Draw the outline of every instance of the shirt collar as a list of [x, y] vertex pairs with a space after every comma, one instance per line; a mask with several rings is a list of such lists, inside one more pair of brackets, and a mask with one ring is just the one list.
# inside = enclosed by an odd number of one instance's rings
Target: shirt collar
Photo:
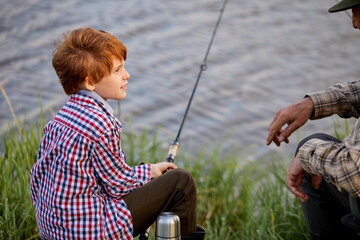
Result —
[[108, 112], [112, 115], [113, 115], [113, 110], [109, 103], [106, 101], [98, 94], [94, 91], [91, 91], [82, 89], [77, 93], [81, 93], [80, 94], [88, 96], [102, 103]]

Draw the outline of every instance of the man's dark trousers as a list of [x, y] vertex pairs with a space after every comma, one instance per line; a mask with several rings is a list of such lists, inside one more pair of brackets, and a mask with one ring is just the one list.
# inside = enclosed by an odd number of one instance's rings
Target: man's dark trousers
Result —
[[[351, 212], [348, 194], [340, 192], [332, 183], [327, 183], [323, 178], [317, 191], [312, 186], [312, 178], [311, 174], [307, 174], [303, 180], [301, 185], [302, 189], [310, 198], [305, 203], [301, 203], [310, 234], [312, 240], [320, 240], [325, 239], [329, 240], [334, 239], [345, 240], [360, 239], [359, 235], [354, 231], [342, 224], [341, 219], [343, 216]], [[329, 135], [321, 133], [316, 133], [302, 140], [299, 145], [296, 151], [296, 155], [300, 147], [309, 140], [315, 138], [327, 141], [341, 142], [339, 140]], [[359, 207], [360, 205], [360, 201], [358, 201]]]

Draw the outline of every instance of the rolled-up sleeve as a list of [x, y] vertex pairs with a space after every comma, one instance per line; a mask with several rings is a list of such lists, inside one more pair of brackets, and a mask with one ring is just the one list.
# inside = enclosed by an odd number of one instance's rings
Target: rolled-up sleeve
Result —
[[344, 118], [348, 118], [352, 117], [359, 118], [360, 106], [360, 81], [358, 81], [345, 84], [340, 83], [331, 87], [326, 90], [313, 93], [308, 93], [306, 96], [310, 97], [314, 104], [314, 110], [311, 119], [318, 119], [330, 116], [334, 114], [338, 114], [339, 116]]
[[[321, 175], [326, 181], [335, 184], [340, 191], [347, 192], [354, 196], [360, 196], [360, 175], [358, 166], [351, 156], [352, 152], [356, 149], [352, 148], [348, 149], [346, 145], [346, 141], [343, 143], [339, 143], [317, 139], [311, 139], [304, 144], [299, 150], [301, 163], [306, 172], [314, 174]], [[359, 152], [358, 148], [357, 155]]]

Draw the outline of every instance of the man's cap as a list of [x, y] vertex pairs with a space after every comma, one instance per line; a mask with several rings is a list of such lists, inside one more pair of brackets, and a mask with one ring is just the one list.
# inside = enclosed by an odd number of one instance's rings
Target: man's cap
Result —
[[328, 11], [331, 13], [347, 10], [357, 6], [360, 5], [360, 0], [342, 0], [337, 4], [330, 8]]

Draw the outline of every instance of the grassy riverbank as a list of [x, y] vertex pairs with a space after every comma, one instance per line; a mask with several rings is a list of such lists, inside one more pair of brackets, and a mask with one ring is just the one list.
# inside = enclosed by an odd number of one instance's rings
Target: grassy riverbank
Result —
[[[278, 156], [273, 156], [244, 163], [245, 157], [240, 155], [240, 151], [233, 151], [221, 152], [220, 148], [198, 152], [195, 156], [190, 150], [184, 151], [180, 150], [175, 163], [191, 172], [195, 178], [198, 190], [198, 222], [207, 228], [206, 239], [291, 239], [308, 239], [306, 226], [299, 201], [292, 196], [285, 186], [286, 170], [284, 157]], [[0, 239], [38, 239], [39, 237], [29, 190], [29, 172], [36, 159], [38, 148], [42, 133], [43, 122], [39, 121], [38, 123], [26, 123], [19, 127], [21, 134], [16, 130], [10, 130], [1, 138], [0, 154]], [[145, 131], [139, 135], [132, 133], [123, 133], [123, 146], [127, 155], [129, 165], [137, 164], [142, 161], [151, 163], [162, 161], [168, 150], [158, 140], [156, 134], [150, 134]]]

